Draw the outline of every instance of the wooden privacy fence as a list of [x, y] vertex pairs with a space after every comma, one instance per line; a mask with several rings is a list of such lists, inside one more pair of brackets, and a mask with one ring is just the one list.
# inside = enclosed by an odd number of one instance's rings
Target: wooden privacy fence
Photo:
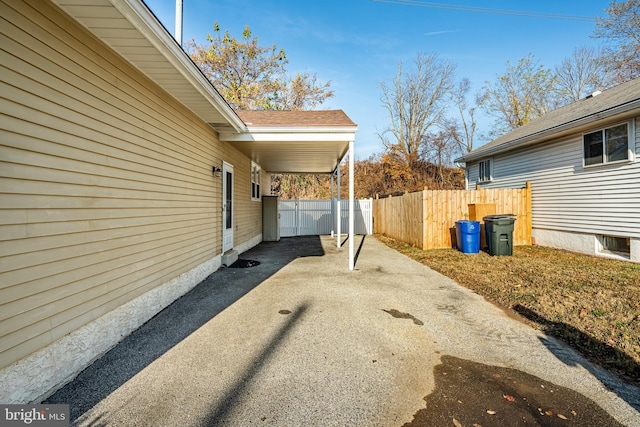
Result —
[[[513, 237], [513, 245], [530, 245], [532, 241], [531, 236], [531, 189], [528, 182], [526, 187], [521, 189], [434, 190], [426, 190], [394, 197], [373, 200], [374, 233], [379, 233], [424, 249], [450, 248], [455, 245], [455, 222], [459, 220], [472, 219], [482, 221], [482, 216], [491, 213], [516, 215]], [[470, 219], [470, 209], [472, 216], [478, 216]]]

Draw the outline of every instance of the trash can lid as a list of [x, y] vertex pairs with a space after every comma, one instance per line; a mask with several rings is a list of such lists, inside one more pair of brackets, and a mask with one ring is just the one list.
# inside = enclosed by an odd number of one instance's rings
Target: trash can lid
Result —
[[488, 220], [507, 219], [513, 219], [518, 215], [512, 214], [495, 214], [497, 215], [492, 215], [484, 216], [483, 219], [484, 221]]

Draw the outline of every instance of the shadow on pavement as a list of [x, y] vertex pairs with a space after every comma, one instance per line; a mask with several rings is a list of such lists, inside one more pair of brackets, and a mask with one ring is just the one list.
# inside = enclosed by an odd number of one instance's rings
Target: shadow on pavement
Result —
[[[599, 369], [589, 364], [583, 366], [609, 389], [634, 408], [640, 411], [640, 397], [636, 383], [640, 377], [640, 365], [632, 358], [624, 352], [612, 347], [565, 323], [552, 321], [519, 304], [512, 308], [526, 318], [542, 326], [545, 333], [558, 338], [566, 342], [592, 363], [600, 365], [609, 370], [619, 373], [622, 380], [633, 383], [628, 390], [620, 388], [614, 376], [603, 369]], [[561, 361], [567, 365], [574, 366], [578, 364], [574, 357], [563, 347], [546, 338], [540, 338], [541, 342]], [[619, 368], [624, 366], [624, 372]]]
[[[325, 253], [319, 236], [304, 236], [282, 239], [277, 242], [264, 242], [242, 254], [242, 257], [260, 261], [259, 265], [246, 269], [221, 268], [180, 298], [172, 303], [98, 359], [83, 371], [74, 379], [43, 402], [52, 404], [61, 403], [70, 405], [70, 421], [72, 425], [80, 416], [214, 317], [289, 263], [300, 257], [323, 256]], [[299, 307], [295, 315], [291, 316], [291, 322], [297, 319], [307, 307]], [[217, 410], [222, 416], [227, 410], [223, 408]], [[274, 340], [273, 347], [282, 337]], [[271, 350], [261, 357], [266, 357]]]
[[366, 237], [366, 235], [363, 235], [361, 239], [360, 243], [356, 252], [354, 256], [354, 265], [356, 265], [360, 254], [364, 244]]
[[252, 381], [262, 368], [282, 341], [287, 337], [296, 323], [309, 307], [309, 303], [302, 303], [292, 313], [285, 313], [288, 317], [287, 321], [271, 339], [269, 343], [255, 359], [252, 363], [251, 366], [243, 375], [236, 379], [234, 385], [227, 390], [224, 397], [217, 406], [212, 408], [202, 425], [211, 426], [224, 426], [226, 418], [231, 410], [242, 401], [246, 395], [245, 391]]
[[[366, 237], [366, 235], [355, 235], [354, 238], [354, 246], [356, 243], [356, 236], [361, 238], [359, 245], [354, 255], [354, 267], [356, 264], [364, 244]], [[347, 236], [341, 243], [341, 248], [347, 249], [345, 247], [345, 246], [349, 239], [349, 238], [348, 234]]]

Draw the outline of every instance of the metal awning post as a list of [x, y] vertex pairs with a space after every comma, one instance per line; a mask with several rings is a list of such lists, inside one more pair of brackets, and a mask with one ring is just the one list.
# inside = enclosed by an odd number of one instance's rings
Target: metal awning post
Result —
[[341, 159], [337, 167], [337, 185], [336, 208], [336, 221], [337, 243], [337, 247], [340, 248], [341, 246], [341, 199], [340, 201], [341, 183], [340, 174], [342, 159]]
[[331, 187], [330, 199], [331, 201], [331, 237], [334, 237], [335, 229], [335, 208], [334, 187], [334, 178], [335, 172], [330, 175]]
[[354, 224], [354, 153], [354, 141], [350, 141], [349, 144], [349, 208], [349, 226], [348, 224], [349, 232], [349, 270], [353, 270], [355, 265], [354, 250], [355, 246], [354, 237], [354, 233], [355, 229]]

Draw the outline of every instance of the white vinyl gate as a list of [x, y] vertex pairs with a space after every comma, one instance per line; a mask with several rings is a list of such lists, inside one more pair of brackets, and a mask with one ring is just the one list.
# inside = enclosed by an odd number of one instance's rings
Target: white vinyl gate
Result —
[[[279, 200], [280, 226], [280, 236], [285, 237], [309, 235], [329, 235], [332, 231], [337, 232], [332, 213], [332, 201], [335, 205], [336, 200], [307, 200], [293, 199], [293, 200]], [[364, 199], [362, 200], [354, 200], [355, 204], [354, 209], [355, 218], [354, 222], [355, 228], [355, 234], [362, 235], [371, 234], [373, 229], [372, 218], [372, 199]], [[341, 232], [344, 234], [348, 233], [348, 200], [341, 200]]]

